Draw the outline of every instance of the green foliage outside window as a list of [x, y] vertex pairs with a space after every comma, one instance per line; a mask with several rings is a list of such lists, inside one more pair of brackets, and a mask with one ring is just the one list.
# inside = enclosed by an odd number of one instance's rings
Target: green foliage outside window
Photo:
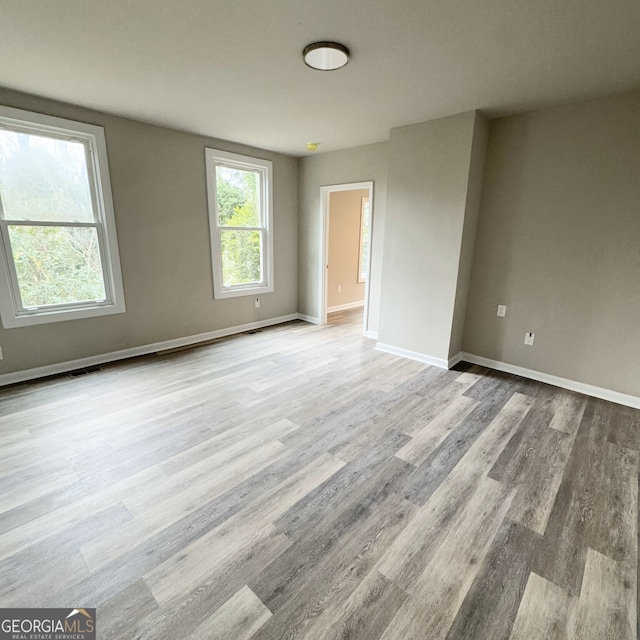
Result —
[[259, 204], [260, 200], [259, 173], [219, 166], [216, 171], [217, 179], [216, 183], [221, 240], [223, 279], [224, 286], [253, 283], [262, 281], [262, 262], [261, 257], [262, 231], [254, 227], [260, 226]]
[[96, 231], [92, 228], [52, 227], [34, 226], [9, 226], [10, 241], [23, 305], [26, 307], [80, 302], [105, 299], [105, 292]]
[[98, 300], [106, 298], [96, 228], [90, 227], [54, 226], [58, 222], [93, 222], [94, 218], [89, 189], [84, 145], [78, 142], [18, 133], [6, 130], [0, 132], [0, 195], [4, 220], [50, 222], [52, 226], [8, 225], [9, 238], [22, 302], [25, 307]]

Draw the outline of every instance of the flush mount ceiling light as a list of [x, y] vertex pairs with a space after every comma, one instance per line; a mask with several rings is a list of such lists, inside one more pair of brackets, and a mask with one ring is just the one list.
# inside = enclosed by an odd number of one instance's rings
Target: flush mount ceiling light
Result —
[[341, 44], [334, 42], [316, 42], [305, 47], [303, 51], [303, 58], [306, 65], [314, 69], [325, 71], [335, 70], [345, 66], [349, 61], [350, 54], [348, 48]]

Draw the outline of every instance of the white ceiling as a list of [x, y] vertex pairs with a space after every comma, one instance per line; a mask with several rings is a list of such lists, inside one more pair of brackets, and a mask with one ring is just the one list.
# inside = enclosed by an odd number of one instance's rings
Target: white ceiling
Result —
[[[640, 1], [631, 0], [0, 0], [0, 85], [146, 121], [296, 155], [305, 155], [307, 141], [318, 141], [320, 152], [388, 139], [390, 128], [480, 108], [492, 114], [503, 114], [640, 87]], [[318, 40], [337, 40], [352, 49], [351, 64], [335, 72], [316, 72], [303, 65], [301, 52], [305, 45]]]

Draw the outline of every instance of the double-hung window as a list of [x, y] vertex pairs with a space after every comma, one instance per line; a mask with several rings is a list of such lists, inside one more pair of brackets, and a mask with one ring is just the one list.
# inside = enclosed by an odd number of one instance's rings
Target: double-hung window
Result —
[[206, 153], [206, 164], [214, 291], [215, 299], [272, 292], [274, 288], [273, 279], [272, 204], [272, 163], [269, 161], [207, 148]]
[[104, 134], [100, 127], [0, 106], [0, 314], [5, 328], [125, 312], [125, 310]]

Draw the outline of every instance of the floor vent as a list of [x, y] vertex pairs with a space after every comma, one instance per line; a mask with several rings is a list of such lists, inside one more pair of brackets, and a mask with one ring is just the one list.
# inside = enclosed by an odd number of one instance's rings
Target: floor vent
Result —
[[101, 371], [101, 368], [98, 366], [93, 366], [71, 371], [69, 375], [72, 377], [76, 377], [96, 372]]

